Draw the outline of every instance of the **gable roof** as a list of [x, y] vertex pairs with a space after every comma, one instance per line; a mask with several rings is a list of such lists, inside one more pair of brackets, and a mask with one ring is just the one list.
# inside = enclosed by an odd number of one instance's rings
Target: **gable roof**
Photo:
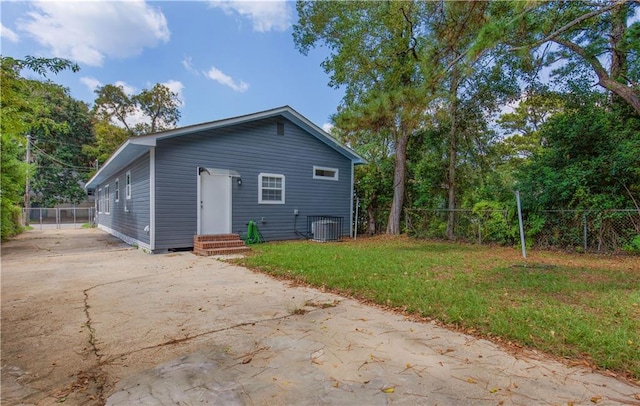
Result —
[[102, 182], [116, 173], [122, 168], [144, 154], [157, 145], [158, 140], [181, 136], [207, 130], [231, 126], [274, 117], [284, 117], [300, 127], [319, 140], [349, 159], [355, 164], [363, 164], [367, 162], [356, 153], [332, 137], [330, 135], [289, 106], [284, 106], [250, 114], [172, 129], [152, 134], [130, 138], [121, 145], [102, 166], [99, 170], [85, 185], [85, 189], [94, 189]]

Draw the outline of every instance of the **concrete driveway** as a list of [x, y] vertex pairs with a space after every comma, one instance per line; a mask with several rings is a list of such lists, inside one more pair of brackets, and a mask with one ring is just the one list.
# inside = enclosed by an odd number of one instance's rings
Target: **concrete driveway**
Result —
[[2, 245], [1, 395], [3, 405], [105, 404], [110, 405], [193, 405], [197, 404], [304, 405], [374, 405], [379, 404], [468, 405], [553, 404], [572, 405], [640, 404], [640, 387], [594, 372], [582, 366], [568, 366], [536, 353], [511, 353], [490, 342], [443, 329], [433, 324], [413, 322], [402, 316], [313, 289], [297, 287], [212, 258], [197, 257], [188, 252], [159, 255], [146, 255], [95, 229], [83, 230], [32, 230]]

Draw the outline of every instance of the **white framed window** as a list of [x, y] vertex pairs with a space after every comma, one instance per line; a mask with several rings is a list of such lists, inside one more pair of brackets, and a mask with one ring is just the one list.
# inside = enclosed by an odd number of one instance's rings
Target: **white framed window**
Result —
[[119, 180], [117, 177], [114, 184], [114, 196], [115, 202], [119, 202], [120, 198], [119, 191]]
[[313, 179], [331, 180], [338, 181], [339, 179], [339, 171], [337, 168], [333, 168], [317, 166], [313, 166]]
[[102, 190], [100, 187], [97, 192], [96, 201], [97, 207], [97, 211], [98, 213], [102, 213], [103, 204], [102, 199]]
[[127, 200], [131, 199], [131, 193], [132, 189], [131, 180], [131, 172], [129, 171], [126, 172], [125, 189], [125, 196]]
[[285, 204], [285, 176], [280, 174], [260, 173], [258, 181], [258, 192], [259, 204]]
[[110, 189], [109, 185], [105, 185], [104, 190], [104, 196], [105, 200], [104, 209], [105, 214], [109, 214], [110, 212], [110, 198], [109, 189]]

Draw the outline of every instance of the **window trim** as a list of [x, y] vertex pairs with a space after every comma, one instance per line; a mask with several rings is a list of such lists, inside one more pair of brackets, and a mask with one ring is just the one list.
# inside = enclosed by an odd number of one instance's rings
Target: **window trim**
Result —
[[[283, 174], [263, 173], [258, 174], [258, 204], [285, 204], [285, 177]], [[278, 188], [263, 188], [262, 183], [264, 177], [281, 178], [281, 188], [277, 189]], [[277, 201], [273, 200], [263, 200], [263, 189], [274, 190], [281, 190], [281, 200]]]
[[120, 198], [119, 187], [119, 178], [116, 178], [114, 184], [114, 199], [116, 203], [119, 202]]
[[127, 200], [131, 200], [132, 190], [132, 186], [131, 171], [127, 171], [126, 173], [125, 182], [125, 195]]
[[[326, 180], [339, 181], [339, 170], [338, 168], [334, 168], [319, 166], [314, 165], [313, 168], [313, 179]], [[317, 174], [317, 171], [330, 171], [334, 172], [334, 176], [332, 177], [320, 175]]]
[[104, 199], [105, 197], [104, 206], [104, 213], [106, 214], [110, 214], [110, 197], [109, 193], [110, 185], [108, 184], [107, 183], [104, 187]]
[[102, 214], [103, 205], [102, 198], [103, 197], [102, 188], [99, 188], [97, 191], [96, 201], [97, 203], [97, 210], [98, 214]]

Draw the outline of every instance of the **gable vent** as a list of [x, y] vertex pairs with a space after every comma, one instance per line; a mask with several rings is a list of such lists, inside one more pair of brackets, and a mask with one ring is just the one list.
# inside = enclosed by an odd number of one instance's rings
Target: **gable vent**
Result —
[[282, 136], [284, 135], [284, 123], [282, 122], [277, 122], [277, 135]]

